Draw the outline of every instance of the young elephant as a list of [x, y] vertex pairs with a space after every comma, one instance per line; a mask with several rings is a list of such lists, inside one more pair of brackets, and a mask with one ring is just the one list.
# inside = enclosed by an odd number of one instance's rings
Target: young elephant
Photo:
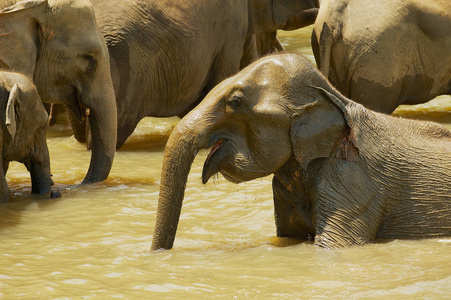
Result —
[[0, 202], [8, 201], [9, 197], [9, 192], [5, 176], [10, 161], [17, 161], [24, 163], [31, 175], [32, 187], [32, 192], [38, 194], [44, 194], [49, 192], [53, 183], [51, 178], [49, 154], [46, 141], [46, 131], [48, 116], [35, 87], [31, 81], [26, 77], [18, 73], [1, 71], [0, 74], [0, 102], [2, 114], [0, 114], [1, 127], [0, 134], [0, 145], [2, 161], [0, 175]]
[[397, 118], [372, 111], [342, 96], [303, 56], [292, 54], [266, 56], [216, 86], [196, 108], [180, 121], [172, 133], [165, 149], [157, 217], [152, 249], [168, 249], [173, 246], [187, 178], [192, 161], [199, 149], [212, 147], [204, 166], [202, 177], [204, 184], [214, 173], [221, 172], [228, 181], [237, 183], [273, 174], [273, 187], [277, 236], [314, 240], [315, 245], [330, 248], [361, 245], [378, 239], [410, 239], [445, 236], [451, 236], [451, 132], [437, 123]]

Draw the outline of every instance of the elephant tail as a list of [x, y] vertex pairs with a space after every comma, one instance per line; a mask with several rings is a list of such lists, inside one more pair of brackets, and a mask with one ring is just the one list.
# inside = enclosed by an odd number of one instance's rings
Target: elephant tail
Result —
[[325, 77], [332, 81], [330, 69], [331, 51], [334, 41], [332, 30], [325, 21], [319, 33], [315, 30], [313, 31], [312, 36], [312, 46], [316, 62], [318, 68]]

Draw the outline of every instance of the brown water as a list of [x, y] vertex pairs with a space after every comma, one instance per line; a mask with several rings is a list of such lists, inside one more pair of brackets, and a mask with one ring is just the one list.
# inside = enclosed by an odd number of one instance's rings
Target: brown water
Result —
[[[334, 251], [314, 248], [311, 244], [300, 244], [284, 247], [291, 242], [275, 238], [271, 184], [271, 177], [236, 185], [220, 177], [204, 186], [200, 182], [202, 166], [208, 151], [202, 151], [195, 160], [188, 182], [184, 204], [174, 249], [169, 251], [153, 252], [149, 250], [154, 226], [164, 142], [178, 118], [161, 119], [147, 118], [141, 122], [133, 136], [116, 155], [110, 178], [104, 182], [82, 187], [70, 186], [81, 181], [88, 167], [90, 156], [82, 144], [77, 143], [64, 125], [51, 128], [48, 139], [55, 183], [62, 189], [62, 197], [54, 200], [37, 199], [30, 196], [29, 175], [21, 164], [13, 163], [7, 176], [12, 195], [10, 203], [0, 205], [0, 299], [214, 299], [326, 299], [330, 298], [413, 299], [443, 299], [451, 297], [451, 239], [436, 239], [416, 241], [394, 241]], [[395, 113], [405, 116], [437, 120], [451, 128], [451, 97], [441, 97], [427, 104], [414, 107], [402, 107]], [[309, 29], [281, 34], [282, 40], [288, 49], [302, 51], [313, 60], [309, 47]]]

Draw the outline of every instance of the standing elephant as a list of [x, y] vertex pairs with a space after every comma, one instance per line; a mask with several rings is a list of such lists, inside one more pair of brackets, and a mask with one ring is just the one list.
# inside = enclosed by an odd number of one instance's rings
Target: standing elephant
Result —
[[105, 40], [97, 27], [91, 3], [86, 0], [28, 0], [22, 1], [0, 0], [0, 70], [8, 70], [21, 73], [32, 79], [43, 101], [64, 104], [74, 115], [81, 119], [81, 112], [88, 108], [92, 140], [92, 153], [90, 167], [82, 183], [90, 183], [106, 179], [110, 171], [114, 157], [117, 135], [117, 113], [110, 71], [107, 46]]
[[441, 94], [451, 94], [451, 1], [433, 0], [429, 1], [413, 0], [377, 0], [322, 0], [312, 35], [312, 47], [318, 67], [343, 95], [371, 109], [386, 113], [392, 113], [399, 104], [418, 104], [428, 101]]
[[[200, 101], [217, 83], [238, 72], [241, 68], [263, 55], [282, 48], [276, 37], [276, 30], [286, 26], [290, 29], [312, 24], [317, 12], [316, 0], [216, 0], [212, 1], [182, 0], [178, 1], [166, 0], [125, 1], [121, 0], [93, 0], [94, 7], [98, 24], [107, 41], [110, 56], [111, 72], [116, 96], [118, 116], [118, 133], [117, 148], [121, 146], [134, 130], [139, 121], [146, 116], [161, 117], [182, 116], [196, 106]], [[84, 129], [71, 122], [80, 141], [84, 140]]]
[[179, 122], [171, 134], [165, 149], [157, 216], [152, 249], [172, 248], [180, 215], [187, 177], [193, 160], [200, 149], [212, 147], [204, 165], [202, 180], [205, 184], [211, 176], [219, 172], [229, 181], [237, 183], [273, 174], [273, 187], [277, 236], [311, 240], [318, 246], [332, 248], [366, 244], [378, 238], [387, 239], [451, 236], [451, 132], [437, 123], [397, 118], [369, 110], [343, 96], [330, 85], [326, 78], [302, 56], [294, 54], [266, 56], [214, 88], [199, 105]]
[[5, 176], [10, 161], [17, 161], [24, 163], [31, 175], [32, 187], [32, 192], [38, 194], [45, 194], [49, 192], [53, 183], [51, 179], [49, 153], [46, 141], [46, 132], [48, 116], [35, 87], [31, 81], [23, 75], [11, 72], [0, 71], [0, 102], [1, 110], [0, 119], [1, 123], [0, 138], [0, 145], [2, 161], [0, 175], [0, 202], [5, 202], [9, 200], [9, 191]]

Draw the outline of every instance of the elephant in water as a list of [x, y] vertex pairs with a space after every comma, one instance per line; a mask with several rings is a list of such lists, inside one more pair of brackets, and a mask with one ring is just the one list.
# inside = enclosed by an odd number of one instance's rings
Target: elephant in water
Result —
[[1, 111], [0, 118], [2, 126], [0, 133], [2, 165], [0, 163], [0, 202], [5, 202], [9, 200], [9, 191], [5, 176], [10, 161], [17, 161], [24, 163], [31, 175], [32, 187], [32, 192], [36, 194], [45, 194], [49, 192], [53, 183], [51, 178], [49, 154], [46, 141], [46, 132], [48, 116], [35, 87], [31, 81], [23, 75], [11, 72], [0, 71], [0, 101]]
[[96, 24], [93, 10], [90, 2], [86, 0], [27, 0], [23, 1], [7, 0], [0, 0], [0, 70], [19, 72], [32, 79], [42, 100], [48, 102], [64, 104], [80, 120], [82, 116], [81, 112], [88, 109], [92, 140], [92, 150], [90, 167], [82, 183], [90, 183], [106, 179], [111, 169], [115, 151], [117, 130], [117, 114], [114, 91], [110, 73], [108, 51], [106, 43]]
[[451, 131], [436, 123], [399, 118], [372, 111], [342, 96], [312, 64], [298, 54], [279, 54], [262, 58], [215, 87], [198, 106], [179, 122], [170, 136], [165, 150], [156, 223], [152, 249], [168, 249], [173, 246], [182, 204], [187, 177], [193, 160], [200, 149], [212, 147], [204, 165], [202, 180], [205, 184], [211, 176], [219, 172], [229, 181], [237, 183], [273, 174], [273, 187], [277, 236], [307, 240], [313, 239], [316, 246], [335, 248], [364, 244], [379, 239], [410, 239], [451, 236]]
[[429, 1], [413, 0], [396, 0], [392, 1], [382, 0], [322, 0], [312, 35], [312, 47], [318, 67], [321, 71], [343, 95], [369, 108], [380, 112], [391, 113], [401, 104], [417, 104], [426, 102], [441, 94], [451, 94], [451, 1], [433, 0]]
[[[234, 74], [258, 57], [282, 48], [276, 37], [276, 29], [294, 29], [313, 23], [317, 12], [317, 0], [237, 0], [209, 1], [187, 0], [152, 0], [134, 1], [112, 0], [93, 0], [97, 22], [107, 41], [111, 65], [111, 72], [116, 96], [118, 116], [118, 132], [117, 149], [121, 146], [134, 130], [141, 119], [147, 116], [159, 117], [182, 116], [195, 107], [211, 88], [226, 78]], [[72, 121], [74, 133], [80, 142], [86, 139], [84, 125]]]

